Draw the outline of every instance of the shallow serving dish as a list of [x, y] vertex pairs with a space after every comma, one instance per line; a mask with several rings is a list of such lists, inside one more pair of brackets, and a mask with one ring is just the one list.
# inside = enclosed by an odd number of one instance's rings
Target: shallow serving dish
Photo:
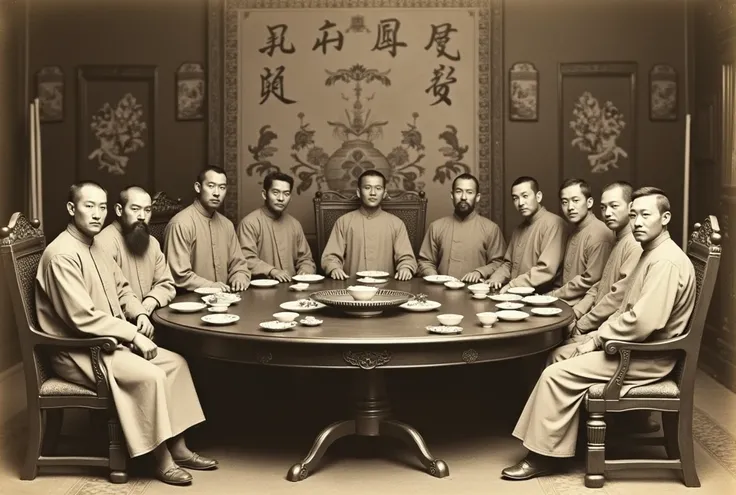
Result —
[[497, 317], [501, 320], [510, 321], [520, 321], [525, 319], [529, 317], [529, 313], [521, 311], [515, 310], [504, 310], [496, 312]]
[[532, 294], [536, 291], [534, 287], [513, 287], [508, 289], [508, 292], [513, 294], [528, 295]]
[[558, 300], [558, 298], [553, 296], [545, 295], [534, 295], [532, 296], [527, 296], [522, 299], [522, 301], [528, 304], [535, 306], [546, 306]]
[[237, 322], [240, 318], [238, 315], [217, 313], [218, 314], [211, 314], [200, 317], [203, 322], [215, 325], [222, 325], [231, 324]]
[[521, 295], [504, 293], [505, 294], [496, 294], [487, 296], [492, 300], [498, 302], [511, 302], [520, 301], [524, 298]]
[[278, 331], [284, 331], [292, 329], [297, 325], [297, 321], [286, 322], [282, 322], [274, 320], [260, 323], [259, 327], [267, 331], [277, 332]]
[[362, 277], [386, 278], [390, 275], [389, 273], [385, 271], [371, 270], [368, 270], [364, 271], [358, 271], [355, 276]]
[[209, 305], [219, 305], [228, 304], [226, 305], [234, 304], [241, 301], [240, 295], [221, 292], [216, 294], [202, 296], [202, 300]]
[[176, 303], [171, 303], [168, 307], [175, 311], [183, 313], [191, 313], [199, 311], [205, 308], [206, 306], [205, 304], [197, 302], [178, 302]]
[[431, 333], [440, 334], [457, 334], [462, 333], [462, 327], [458, 326], [434, 325], [430, 325], [425, 328]]
[[250, 285], [256, 287], [264, 288], [269, 287], [273, 287], [277, 285], [278, 285], [279, 281], [278, 280], [268, 279], [254, 279], [256, 280], [251, 280]]
[[301, 313], [317, 311], [318, 310], [325, 307], [325, 305], [316, 301], [309, 299], [301, 299], [294, 301], [288, 301], [283, 303], [279, 305], [280, 308], [289, 311], [297, 312]]
[[208, 287], [201, 287], [196, 289], [195, 288], [194, 292], [205, 295], [214, 294], [222, 292], [222, 289], [218, 288]]
[[309, 316], [299, 321], [302, 325], [307, 326], [318, 326], [322, 324], [324, 320], [317, 319], [313, 317]]
[[364, 278], [359, 278], [358, 277], [357, 282], [365, 284], [382, 284], [388, 282], [388, 279], [384, 278], [362, 277]]
[[430, 301], [420, 302], [412, 300], [398, 306], [409, 311], [422, 312], [434, 310], [441, 307], [441, 303], [434, 301]]
[[291, 278], [298, 282], [318, 282], [324, 279], [324, 275], [314, 274], [302, 274], [300, 275], [296, 275]]
[[558, 315], [562, 312], [562, 308], [550, 307], [537, 307], [531, 309], [531, 313], [538, 316], [554, 316]]
[[446, 282], [456, 280], [455, 278], [448, 275], [428, 275], [423, 277], [424, 280], [431, 283], [443, 284]]
[[501, 310], [515, 310], [524, 307], [524, 303], [512, 302], [502, 302], [504, 303], [499, 303], [495, 304], [496, 307]]

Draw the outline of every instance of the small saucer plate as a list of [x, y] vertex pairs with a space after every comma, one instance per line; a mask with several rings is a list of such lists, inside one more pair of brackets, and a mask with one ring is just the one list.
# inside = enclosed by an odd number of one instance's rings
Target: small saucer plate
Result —
[[536, 288], [532, 287], [514, 287], [508, 289], [508, 292], [512, 294], [526, 295], [530, 295], [534, 293]]
[[291, 330], [297, 325], [297, 321], [286, 322], [282, 322], [275, 320], [260, 323], [259, 327], [266, 331], [277, 332]]
[[313, 317], [307, 317], [301, 320], [298, 322], [305, 326], [311, 326], [309, 327], [317, 326], [321, 325], [324, 321]]
[[388, 282], [388, 279], [380, 278], [366, 277], [362, 277], [364, 278], [359, 278], [358, 277], [357, 282], [365, 284], [382, 284]]
[[225, 325], [237, 322], [240, 318], [238, 315], [217, 313], [215, 314], [209, 314], [201, 317], [201, 321], [214, 325]]
[[406, 310], [416, 312], [422, 312], [431, 311], [441, 307], [441, 303], [434, 301], [428, 301], [421, 303], [414, 301], [409, 301], [399, 306], [399, 307]]
[[229, 307], [227, 306], [211, 306], [207, 308], [208, 311], [212, 313], [223, 313], [227, 312]]
[[504, 310], [496, 312], [496, 314], [500, 320], [509, 321], [520, 321], [525, 319], [529, 317], [529, 313], [523, 311], [513, 310]]
[[318, 282], [324, 280], [324, 276], [317, 274], [302, 274], [298, 275], [293, 275], [292, 279], [298, 282], [305, 282], [309, 283]]
[[557, 316], [562, 312], [562, 308], [550, 307], [539, 307], [537, 308], [533, 308], [530, 310], [532, 314], [539, 316]]
[[316, 311], [325, 307], [325, 305], [316, 301], [309, 299], [301, 299], [294, 301], [288, 301], [280, 304], [280, 308], [288, 311], [292, 311], [300, 313]]
[[527, 296], [522, 299], [523, 302], [534, 306], [545, 306], [549, 305], [558, 300], [558, 298], [553, 296], [545, 295], [534, 295], [532, 296]]
[[389, 277], [389, 273], [384, 271], [370, 270], [366, 271], [360, 271], [355, 274], [359, 277], [366, 277], [381, 278], [385, 278]]
[[521, 308], [524, 307], [524, 303], [514, 302], [502, 302], [504, 303], [499, 303], [495, 304], [496, 307], [501, 310], [516, 310]]
[[251, 280], [250, 285], [256, 287], [264, 288], [269, 287], [273, 287], [277, 285], [278, 285], [279, 281], [271, 279], [254, 279], [256, 280]]
[[441, 334], [457, 334], [462, 333], [462, 327], [458, 326], [433, 325], [432, 325], [425, 327], [430, 333]]
[[306, 283], [298, 283], [296, 284], [290, 285], [289, 288], [293, 291], [304, 291], [308, 289], [310, 284]]
[[184, 313], [191, 313], [199, 311], [205, 308], [207, 306], [203, 303], [195, 302], [180, 302], [176, 303], [172, 303], [168, 305], [171, 309], [177, 312]]
[[505, 294], [495, 294], [487, 296], [492, 300], [496, 302], [513, 302], [522, 300], [524, 298], [520, 295], [516, 294], [503, 293]]
[[222, 292], [222, 289], [218, 288], [210, 287], [202, 287], [194, 289], [194, 292], [204, 295], [216, 294]]
[[423, 277], [424, 281], [432, 283], [443, 284], [448, 281], [457, 280], [453, 277], [448, 275], [428, 275]]

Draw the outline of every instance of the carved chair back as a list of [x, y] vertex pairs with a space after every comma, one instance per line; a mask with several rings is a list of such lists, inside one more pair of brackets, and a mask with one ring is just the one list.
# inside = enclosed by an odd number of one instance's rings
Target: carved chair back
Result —
[[152, 213], [151, 220], [149, 224], [149, 230], [151, 235], [158, 240], [162, 247], [164, 242], [164, 233], [167, 225], [171, 218], [184, 208], [180, 198], [175, 200], [169, 197], [163, 192], [159, 192], [154, 195], [152, 202]]
[[[425, 192], [399, 191], [389, 191], [388, 196], [380, 205], [383, 210], [399, 217], [405, 224], [409, 238], [415, 254], [417, 256], [424, 237], [426, 226], [426, 217], [427, 201]], [[322, 254], [337, 219], [341, 216], [357, 209], [360, 205], [360, 199], [353, 193], [343, 193], [335, 191], [321, 191], [316, 193], [314, 200], [315, 221], [317, 242], [317, 252], [315, 256], [315, 261], [319, 267]]]

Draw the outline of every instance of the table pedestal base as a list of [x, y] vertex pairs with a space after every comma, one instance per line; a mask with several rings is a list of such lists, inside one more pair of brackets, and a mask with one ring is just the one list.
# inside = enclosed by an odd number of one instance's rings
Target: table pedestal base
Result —
[[374, 369], [359, 372], [355, 384], [357, 394], [354, 419], [337, 422], [327, 427], [317, 436], [309, 453], [301, 462], [292, 466], [287, 473], [287, 480], [294, 482], [306, 479], [317, 465], [331, 444], [340, 438], [351, 435], [374, 436], [388, 436], [401, 440], [411, 448], [416, 456], [430, 474], [441, 479], [449, 475], [449, 468], [445, 462], [432, 456], [418, 431], [405, 423], [389, 419], [391, 411], [386, 391], [383, 371]]

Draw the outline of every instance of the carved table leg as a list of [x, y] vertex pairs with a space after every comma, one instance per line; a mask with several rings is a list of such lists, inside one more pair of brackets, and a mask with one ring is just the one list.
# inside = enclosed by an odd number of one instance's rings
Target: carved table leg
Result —
[[380, 426], [382, 435], [389, 436], [401, 440], [411, 448], [416, 456], [425, 467], [430, 474], [438, 478], [442, 478], [449, 475], [449, 469], [446, 463], [439, 459], [435, 459], [429, 451], [424, 440], [417, 430], [407, 424], [393, 420], [383, 420]]
[[294, 482], [300, 481], [306, 478], [310, 472], [319, 462], [331, 444], [340, 438], [355, 434], [356, 430], [355, 420], [347, 420], [334, 423], [323, 430], [315, 440], [311, 449], [307, 456], [299, 463], [292, 466], [287, 474], [287, 480]]

